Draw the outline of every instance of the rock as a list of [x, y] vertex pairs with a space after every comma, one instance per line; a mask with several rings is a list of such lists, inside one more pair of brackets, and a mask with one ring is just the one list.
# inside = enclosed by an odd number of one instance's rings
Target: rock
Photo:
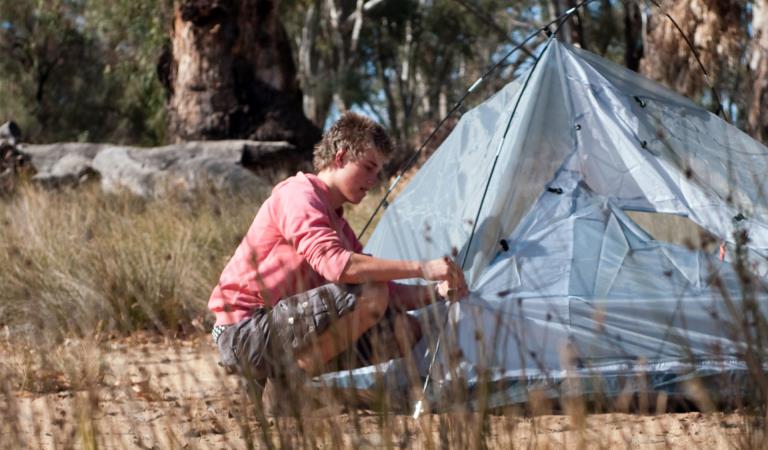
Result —
[[99, 175], [103, 191], [110, 192], [126, 190], [142, 197], [158, 197], [173, 192], [190, 192], [195, 190], [211, 188], [215, 190], [249, 196], [266, 192], [272, 183], [267, 174], [279, 170], [295, 168], [297, 162], [291, 161], [282, 165], [280, 155], [292, 154], [293, 147], [286, 142], [265, 142], [241, 140], [222, 141], [197, 141], [152, 148], [144, 148], [104, 144], [72, 143], [24, 146], [22, 150], [37, 172], [33, 179], [48, 187], [56, 187], [64, 185], [76, 185], [92, 175]]

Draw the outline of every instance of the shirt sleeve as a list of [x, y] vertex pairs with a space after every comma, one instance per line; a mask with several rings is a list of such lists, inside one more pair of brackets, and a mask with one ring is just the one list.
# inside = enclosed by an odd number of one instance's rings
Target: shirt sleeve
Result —
[[285, 238], [316, 272], [330, 282], [338, 282], [353, 252], [346, 248], [337, 228], [339, 220], [334, 221], [330, 214], [329, 208], [317, 195], [311, 187], [307, 189], [301, 187], [288, 186], [273, 195], [275, 199], [273, 205], [273, 216], [280, 231]]

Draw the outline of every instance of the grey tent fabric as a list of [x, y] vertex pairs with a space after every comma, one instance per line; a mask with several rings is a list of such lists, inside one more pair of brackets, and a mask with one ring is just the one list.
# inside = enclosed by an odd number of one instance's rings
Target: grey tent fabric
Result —
[[[471, 386], [482, 381], [499, 384], [494, 401], [496, 406], [525, 400], [528, 387], [547, 380], [557, 386], [570, 377], [605, 378], [601, 389], [626, 389], [615, 381], [628, 375], [646, 373], [654, 390], [688, 379], [744, 369], [744, 343], [738, 329], [731, 326], [746, 294], [732, 260], [735, 233], [747, 232], [748, 265], [764, 276], [768, 251], [768, 216], [766, 208], [768, 149], [698, 105], [630, 71], [586, 52], [550, 39], [524, 90], [519, 82], [513, 82], [463, 117], [451, 134], [386, 211], [366, 247], [366, 252], [387, 258], [424, 259], [450, 254], [453, 248], [468, 256], [465, 271], [472, 295], [449, 308], [441, 346], [431, 373], [433, 403], [439, 403], [441, 390], [458, 380]], [[656, 241], [630, 218], [628, 210], [685, 216], [731, 246], [725, 262], [712, 252]], [[377, 370], [395, 370], [391, 364], [354, 373], [351, 379], [363, 380]], [[471, 246], [470, 235], [486, 184], [490, 182]], [[761, 288], [749, 293], [764, 313], [767, 299]], [[422, 375], [426, 376], [430, 355], [416, 354]], [[500, 158], [493, 174], [490, 167], [498, 149]], [[510, 120], [506, 139], [501, 139]]]

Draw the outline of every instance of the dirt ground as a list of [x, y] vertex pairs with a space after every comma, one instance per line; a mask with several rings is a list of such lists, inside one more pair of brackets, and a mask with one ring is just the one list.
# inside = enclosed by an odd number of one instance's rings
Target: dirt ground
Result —
[[0, 428], [0, 447], [19, 448], [214, 448], [283, 447], [334, 448], [477, 448], [482, 429], [486, 447], [497, 448], [753, 448], [757, 432], [745, 417], [734, 414], [675, 413], [655, 415], [618, 414], [591, 414], [581, 419], [565, 415], [516, 416], [494, 415], [482, 426], [476, 415], [468, 414], [423, 415], [419, 420], [400, 415], [383, 416], [364, 411], [344, 413], [329, 407], [298, 423], [291, 419], [259, 420], [248, 413], [247, 400], [236, 376], [226, 375], [217, 365], [214, 349], [206, 338], [169, 345], [168, 341], [123, 342], [106, 344], [96, 357], [101, 361], [100, 379], [95, 388], [83, 390], [70, 389], [44, 394], [21, 392], [6, 393], [4, 417], [17, 417]]

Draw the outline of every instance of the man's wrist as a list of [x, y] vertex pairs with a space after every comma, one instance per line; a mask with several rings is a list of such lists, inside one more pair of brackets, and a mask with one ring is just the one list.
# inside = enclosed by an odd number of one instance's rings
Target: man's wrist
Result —
[[420, 278], [425, 279], [425, 277], [424, 266], [422, 262], [418, 261], [412, 261], [413, 265], [413, 273], [415, 274], [414, 278]]

